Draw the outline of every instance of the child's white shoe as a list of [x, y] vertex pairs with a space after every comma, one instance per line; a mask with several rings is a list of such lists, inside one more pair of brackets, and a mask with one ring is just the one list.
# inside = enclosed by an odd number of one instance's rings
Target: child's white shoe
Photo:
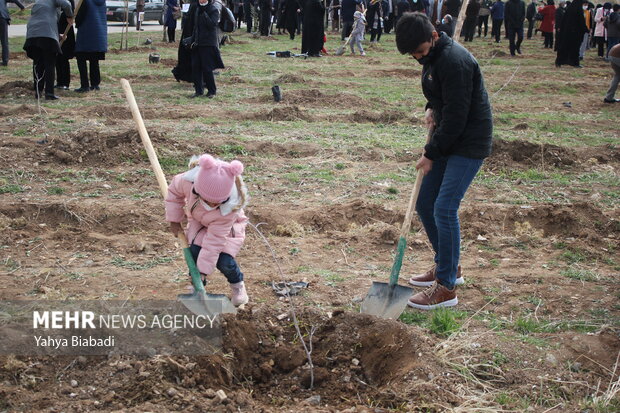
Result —
[[243, 281], [241, 281], [237, 283], [230, 284], [232, 291], [232, 295], [231, 300], [233, 305], [236, 307], [249, 303], [249, 298]]
[[361, 56], [366, 56], [366, 54], [367, 53], [363, 52], [362, 51]]

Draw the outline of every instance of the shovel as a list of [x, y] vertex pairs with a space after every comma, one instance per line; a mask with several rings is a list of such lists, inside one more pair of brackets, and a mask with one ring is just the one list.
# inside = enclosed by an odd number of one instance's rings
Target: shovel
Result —
[[[179, 231], [178, 238], [182, 247], [185, 260], [188, 266], [192, 280], [194, 292], [190, 294], [181, 294], [176, 297], [188, 310], [197, 315], [201, 315], [211, 319], [220, 313], [236, 313], [237, 310], [227, 297], [222, 294], [207, 294], [202, 283], [200, 273], [192, 256], [184, 231]], [[165, 199], [168, 191], [167, 182], [165, 178], [149, 136], [147, 132], [129, 82], [125, 79], [121, 79], [120, 81], [123, 88], [134, 119], [137, 125], [140, 137], [145, 148], [153, 170], [157, 179], [162, 195]]]
[[347, 38], [345, 41], [345, 43], [339, 47], [338, 48], [335, 52], [336, 57], [337, 56], [340, 56], [344, 54], [346, 48], [349, 43], [352, 36], [352, 34], [357, 26], [357, 21], [356, 21], [352, 28], [351, 33]]
[[[420, 169], [417, 174], [413, 190], [409, 200], [408, 206], [404, 221], [402, 225], [396, 253], [390, 276], [389, 283], [379, 282], [374, 282], [361, 305], [361, 313], [369, 314], [388, 319], [397, 319], [407, 306], [408, 299], [411, 297], [414, 291], [412, 288], [401, 286], [397, 284], [406, 246], [406, 237], [409, 232], [414, 209], [419, 193], [423, 178], [423, 171]], [[432, 132], [430, 129], [427, 136], [427, 143], [429, 142]]]

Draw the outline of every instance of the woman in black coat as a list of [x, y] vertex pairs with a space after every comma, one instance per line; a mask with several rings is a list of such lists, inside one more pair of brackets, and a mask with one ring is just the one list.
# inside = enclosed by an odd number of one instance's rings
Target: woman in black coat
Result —
[[298, 0], [281, 0], [284, 1], [284, 8], [283, 12], [284, 16], [284, 22], [283, 26], [289, 34], [291, 40], [294, 40], [295, 35], [298, 25], [298, 14], [301, 10], [300, 4]]
[[[61, 38], [62, 43], [61, 48], [62, 53], [57, 56], [56, 63], [56, 73], [57, 83], [54, 88], [68, 90], [70, 85], [70, 61], [75, 55], [75, 34], [73, 25], [71, 25], [64, 40]], [[65, 31], [67, 26], [68, 26], [66, 13], [63, 11], [60, 16], [58, 22], [58, 29], [61, 36]], [[69, 0], [73, 11], [75, 7], [73, 0]]]
[[[177, 65], [171, 70], [177, 82], [183, 81], [188, 82], [193, 82], [191, 56], [190, 51], [185, 48], [181, 42], [179, 41]], [[186, 38], [192, 35], [193, 31], [195, 13], [198, 6], [197, 0], [190, 0], [190, 6], [187, 12], [182, 14], [182, 21], [181, 25], [182, 29], [180, 40]]]
[[557, 48], [557, 54], [555, 63], [557, 67], [564, 65], [568, 65], [576, 67], [581, 67], [579, 60], [579, 50], [583, 39], [584, 33], [588, 32], [582, 7], [582, 4], [587, 4], [587, 1], [583, 2], [579, 0], [575, 0], [566, 8], [556, 40]]
[[306, 53], [310, 56], [317, 57], [321, 57], [320, 52], [323, 48], [324, 42], [324, 18], [325, 8], [321, 0], [307, 0], [304, 9], [303, 26], [301, 52]]
[[213, 98], [216, 94], [216, 86], [213, 71], [220, 68], [224, 68], [218, 45], [217, 29], [220, 16], [220, 13], [213, 0], [199, 0], [195, 13], [194, 22], [193, 34], [196, 45], [191, 51], [192, 69], [192, 75], [194, 84], [195, 92], [191, 97], [194, 98], [204, 95], [204, 86], [206, 83], [207, 91], [207, 98]]

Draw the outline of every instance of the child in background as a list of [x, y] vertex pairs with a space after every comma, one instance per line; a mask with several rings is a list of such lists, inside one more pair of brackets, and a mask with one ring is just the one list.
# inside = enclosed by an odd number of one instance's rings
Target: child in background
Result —
[[182, 229], [182, 222], [187, 220], [187, 227], [185, 231], [194, 259], [206, 285], [206, 277], [217, 268], [225, 275], [232, 288], [231, 302], [236, 306], [246, 304], [249, 300], [243, 280], [243, 274], [234, 258], [244, 243], [247, 220], [243, 210], [249, 197], [241, 176], [243, 169], [242, 163], [236, 160], [229, 163], [205, 154], [200, 157], [192, 157], [189, 164], [190, 170], [175, 176], [170, 184], [165, 202], [166, 221], [170, 223], [170, 230], [176, 236]]
[[354, 27], [351, 33], [350, 43], [351, 53], [355, 55], [355, 48], [356, 44], [362, 57], [366, 55], [363, 49], [362, 44], [363, 37], [365, 32], [366, 20], [364, 16], [364, 9], [362, 5], [358, 5], [354, 14]]

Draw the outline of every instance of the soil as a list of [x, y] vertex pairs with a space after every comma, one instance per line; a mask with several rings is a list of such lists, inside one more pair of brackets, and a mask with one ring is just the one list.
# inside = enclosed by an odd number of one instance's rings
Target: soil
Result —
[[[536, 143], [534, 139], [494, 140], [494, 154], [484, 162], [484, 179], [515, 174], [510, 188], [474, 182], [461, 207], [462, 263], [466, 285], [459, 289], [459, 310], [467, 312], [461, 330], [448, 337], [416, 323], [377, 319], [357, 311], [372, 282], [387, 280], [411, 184], [390, 178], [378, 184], [366, 177], [391, 176], [408, 169], [418, 156], [416, 151], [318, 144], [297, 130], [240, 136], [224, 127], [254, 120], [273, 122], [341, 122], [421, 126], [420, 116], [380, 98], [316, 88], [322, 73], [312, 68], [279, 75], [273, 83], [308, 87], [283, 91], [283, 101], [275, 104], [271, 95], [255, 93], [239, 99], [253, 109], [237, 110], [234, 105], [154, 100], [140, 107], [159, 157], [175, 161], [196, 153], [234, 147], [247, 169], [247, 182], [253, 198], [245, 213], [268, 239], [287, 280], [310, 283], [300, 296], [291, 299], [306, 343], [312, 343], [311, 364], [295, 332], [290, 300], [274, 295], [270, 282], [281, 280], [277, 265], [258, 234], [250, 228], [239, 258], [252, 301], [235, 316], [222, 316], [223, 349], [210, 356], [165, 356], [0, 357], [0, 411], [126, 411], [302, 412], [463, 411], [584, 411], [584, 403], [619, 379], [615, 368], [620, 350], [617, 252], [620, 247], [620, 217], [616, 186], [620, 162], [619, 134], [612, 126], [602, 132], [616, 139], [614, 144], [569, 146]], [[0, 158], [2, 162], [0, 181], [0, 299], [169, 299], [187, 288], [184, 260], [162, 217], [162, 201], [130, 113], [124, 105], [112, 101], [113, 94], [74, 97], [84, 102], [64, 132], [47, 130], [31, 94], [31, 83], [12, 76], [0, 84]], [[412, 274], [426, 271], [434, 257], [418, 218], [413, 219], [400, 284]], [[180, 139], [193, 117], [206, 108], [221, 117], [203, 137]], [[562, 176], [582, 174], [584, 180], [547, 190], [546, 183], [521, 177], [529, 170]], [[374, 66], [367, 71], [406, 82], [419, 81], [419, 68]], [[558, 328], [529, 332], [515, 330], [515, 320], [523, 318], [552, 324]], [[135, 88], [171, 79], [162, 73], [128, 75]], [[602, 105], [588, 96], [572, 95], [572, 105], [597, 114]], [[335, 183], [305, 173], [307, 166], [332, 169], [343, 179]], [[516, 134], [534, 130], [532, 123], [519, 120], [496, 123]], [[250, 75], [221, 76], [224, 89], [240, 82], [254, 88]], [[229, 293], [220, 273], [210, 276], [209, 291]], [[44, 111], [49, 120], [62, 121], [65, 109], [48, 105]], [[602, 66], [587, 73], [598, 87], [607, 83]], [[585, 279], [566, 276], [569, 260], [581, 266]], [[497, 111], [521, 111], [519, 103], [502, 101], [493, 107]], [[332, 117], [313, 113], [312, 107], [339, 109]], [[509, 86], [514, 95], [533, 86], [526, 82]], [[342, 76], [361, 78], [369, 73], [347, 69]], [[592, 329], [564, 328], [570, 322], [596, 326]], [[484, 80], [498, 87], [506, 80], [490, 76]], [[133, 48], [131, 52], [146, 59], [147, 48]], [[161, 66], [173, 66], [173, 59], [162, 59]], [[586, 121], [577, 127], [595, 127]], [[298, 171], [299, 179], [286, 178]], [[557, 110], [572, 110], [559, 104]]]

